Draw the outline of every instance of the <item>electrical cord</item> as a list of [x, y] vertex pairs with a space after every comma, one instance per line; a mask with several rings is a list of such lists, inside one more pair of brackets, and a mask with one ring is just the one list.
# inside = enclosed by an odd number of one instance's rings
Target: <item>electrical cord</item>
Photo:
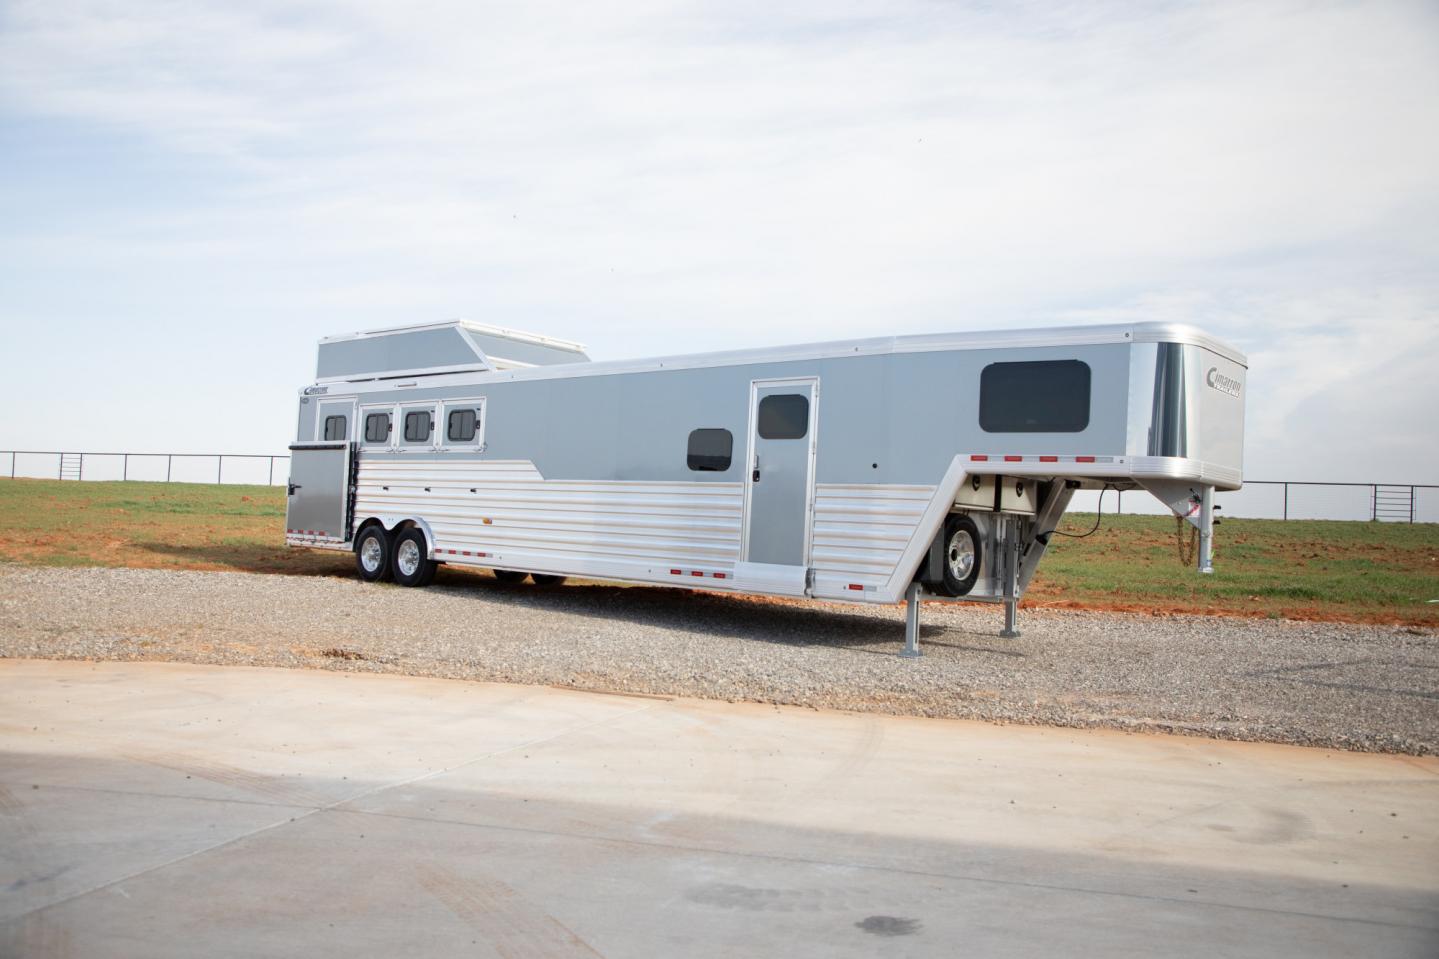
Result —
[[1099, 529], [1099, 525], [1104, 519], [1104, 493], [1115, 489], [1107, 482], [1099, 493], [1099, 504], [1095, 507], [1094, 526], [1090, 527], [1088, 533], [1067, 533], [1057, 528], [1048, 532], [1044, 536], [1067, 536], [1072, 540], [1081, 540], [1088, 536], [1093, 536]]
[[1105, 492], [1115, 488], [1106, 483], [1100, 492], [1097, 507], [1097, 513], [1094, 526], [1088, 531], [1083, 533], [1068, 533], [1055, 529], [1045, 533], [1036, 535], [1036, 540], [1047, 547], [1049, 539], [1052, 535], [1058, 535], [1070, 538], [1085, 538], [1096, 533], [1102, 521], [1102, 513], [1103, 499]]

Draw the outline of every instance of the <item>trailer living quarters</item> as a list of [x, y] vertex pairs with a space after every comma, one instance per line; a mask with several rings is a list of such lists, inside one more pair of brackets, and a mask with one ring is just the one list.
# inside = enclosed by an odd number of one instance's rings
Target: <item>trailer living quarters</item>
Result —
[[1193, 327], [1141, 324], [894, 337], [633, 361], [591, 363], [579, 344], [459, 320], [327, 338], [320, 343], [316, 381], [302, 390], [289, 482], [288, 545], [355, 551], [360, 576], [424, 586], [441, 563], [492, 568], [503, 578], [553, 582], [564, 576], [869, 603], [910, 602], [910, 650], [920, 596], [1003, 602], [1006, 633], [1013, 634], [1016, 608], [1075, 489], [1146, 489], [1199, 529], [1198, 570], [1209, 572], [1214, 490], [1241, 486], [1246, 357]]

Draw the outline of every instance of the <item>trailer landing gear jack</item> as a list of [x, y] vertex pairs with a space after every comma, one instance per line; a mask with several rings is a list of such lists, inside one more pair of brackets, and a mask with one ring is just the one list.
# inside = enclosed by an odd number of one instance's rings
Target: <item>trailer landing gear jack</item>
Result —
[[[911, 583], [906, 592], [905, 629], [905, 640], [903, 648], [898, 654], [901, 658], [916, 659], [922, 656], [919, 644], [921, 602], [925, 595], [922, 585], [918, 583]], [[1017, 608], [1018, 598], [1009, 597], [1004, 600], [1005, 627], [999, 634], [1001, 638], [1017, 638], [1022, 634], [1016, 627]]]
[[906, 617], [905, 644], [899, 655], [903, 658], [918, 658], [922, 655], [918, 643], [920, 610], [922, 587], [920, 583], [916, 582], [910, 584], [906, 592]]

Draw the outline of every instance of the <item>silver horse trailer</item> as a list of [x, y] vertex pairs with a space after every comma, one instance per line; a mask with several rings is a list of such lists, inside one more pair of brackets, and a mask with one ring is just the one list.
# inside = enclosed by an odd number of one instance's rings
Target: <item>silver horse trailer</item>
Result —
[[1075, 490], [1146, 489], [1198, 529], [1198, 571], [1210, 572], [1214, 490], [1241, 487], [1246, 357], [1193, 327], [1149, 324], [894, 337], [633, 361], [591, 363], [579, 344], [461, 321], [328, 337], [320, 342], [316, 381], [302, 390], [290, 472], [287, 544], [354, 552], [361, 577], [419, 587], [430, 582], [439, 563], [490, 568], [502, 579], [552, 584], [568, 576], [724, 591], [870, 603], [910, 602], [907, 650], [914, 654], [920, 597], [1002, 602], [1006, 635], [1014, 635], [1016, 609]]

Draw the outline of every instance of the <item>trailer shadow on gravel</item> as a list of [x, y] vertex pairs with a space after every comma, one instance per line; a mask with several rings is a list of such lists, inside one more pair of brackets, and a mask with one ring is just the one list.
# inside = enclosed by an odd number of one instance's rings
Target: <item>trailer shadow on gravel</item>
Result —
[[[837, 606], [819, 601], [732, 595], [703, 591], [576, 581], [557, 587], [501, 583], [487, 574], [442, 570], [433, 588], [471, 597], [481, 593], [485, 601], [577, 616], [632, 623], [639, 626], [689, 632], [796, 647], [830, 647], [888, 656], [895, 654], [904, 637], [904, 606]], [[993, 633], [953, 624], [921, 624], [921, 639], [928, 645], [1022, 659], [1027, 653], [1004, 645]]]
[[[510, 584], [500, 583], [489, 571], [442, 566], [431, 589], [482, 596], [485, 600], [554, 612], [794, 646], [846, 647], [888, 655], [904, 640], [904, 605], [846, 607], [809, 600], [734, 595], [686, 589], [662, 588], [573, 579], [561, 587], [538, 587], [530, 583]], [[355, 574], [352, 554], [272, 548], [251, 544], [182, 545], [157, 542], [136, 543], [154, 556], [185, 567], [275, 575], [314, 576], [354, 579]], [[926, 644], [1021, 659], [1026, 653], [1005, 647], [997, 637], [998, 615], [993, 632], [956, 625], [921, 624], [920, 637]], [[959, 642], [966, 637], [982, 645]]]
[[[354, 559], [351, 553], [291, 549], [281, 544], [273, 546], [247, 542], [221, 542], [205, 544], [180, 544], [140, 540], [133, 545], [158, 559], [157, 566], [215, 571], [229, 571], [277, 575], [354, 577]], [[125, 562], [127, 566], [140, 564]]]

